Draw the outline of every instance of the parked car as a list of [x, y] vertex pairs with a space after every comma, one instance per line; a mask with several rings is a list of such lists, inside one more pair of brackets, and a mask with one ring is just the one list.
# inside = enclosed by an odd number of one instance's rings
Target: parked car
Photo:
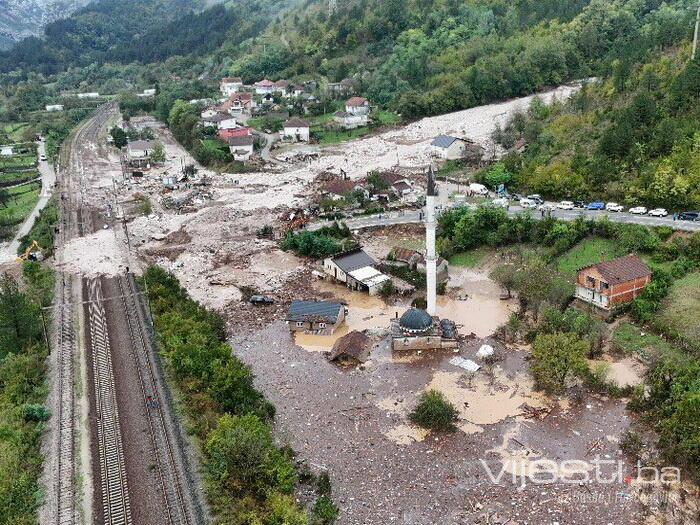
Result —
[[586, 208], [586, 204], [585, 201], [576, 200], [578, 201], [573, 201], [573, 204], [575, 208], [585, 209]]
[[601, 202], [590, 202], [586, 207], [587, 210], [601, 210], [605, 209], [605, 203]]
[[700, 221], [700, 212], [684, 211], [686, 212], [681, 212], [678, 216], [679, 221], [680, 220], [693, 221]]
[[527, 195], [527, 199], [529, 199], [536, 202], [539, 205], [544, 204], [544, 199], [538, 194]]
[[665, 217], [668, 215], [668, 211], [666, 209], [662, 208], [655, 208], [657, 209], [653, 209], [648, 212], [648, 215], [656, 217]]
[[522, 208], [527, 209], [533, 209], [537, 208], [537, 204], [535, 201], [528, 198], [524, 198], [519, 201], [519, 204]]
[[620, 212], [624, 211], [624, 207], [617, 203], [613, 202], [610, 202], [605, 205], [605, 209], [608, 211], [616, 212]]
[[262, 295], [252, 295], [249, 300], [251, 304], [256, 305], [270, 305], [275, 303], [274, 299], [268, 296]]
[[543, 203], [538, 206], [539, 211], [552, 212], [556, 210], [556, 206], [554, 204], [550, 203]]
[[561, 201], [555, 206], [559, 209], [566, 210], [573, 210], [574, 208], [574, 202], [570, 201]]
[[646, 207], [641, 206], [637, 206], [629, 209], [629, 213], [640, 215], [645, 215], [648, 211]]
[[498, 198], [494, 199], [491, 201], [491, 205], [497, 207], [501, 207], [507, 209], [509, 206], [509, 201], [507, 198], [501, 197], [503, 198]]

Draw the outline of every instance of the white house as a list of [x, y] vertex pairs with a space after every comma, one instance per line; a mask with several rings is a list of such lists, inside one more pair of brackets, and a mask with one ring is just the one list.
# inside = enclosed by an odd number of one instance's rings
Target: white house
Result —
[[241, 77], [226, 77], [221, 80], [220, 85], [220, 91], [225, 97], [229, 97], [233, 94], [239, 92], [243, 87], [243, 83]]
[[286, 80], [279, 80], [275, 82], [274, 83], [274, 90], [276, 93], [285, 94], [288, 88], [290, 83]]
[[218, 120], [217, 127], [219, 130], [226, 130], [235, 129], [239, 127], [237, 123], [235, 118], [226, 118], [228, 119], [223, 119], [219, 121]]
[[338, 111], [334, 113], [334, 121], [339, 124], [346, 129], [352, 129], [364, 126], [368, 124], [368, 114], [353, 114], [348, 112], [342, 111]]
[[0, 147], [0, 156], [4, 156], [8, 157], [13, 155], [14, 154], [14, 150], [13, 146], [5, 145], [1, 146]]
[[247, 136], [236, 136], [228, 138], [229, 149], [235, 160], [240, 161], [247, 161], [252, 155], [254, 151], [254, 138], [251, 134]]
[[89, 92], [87, 93], [81, 93], [77, 94], [77, 98], [82, 99], [88, 99], [99, 98], [100, 94], [97, 92]]
[[46, 111], [49, 112], [59, 112], [64, 110], [64, 105], [60, 104], [56, 104], [52, 105], [46, 105]]
[[132, 166], [141, 168], [150, 166], [150, 160], [154, 147], [154, 143], [150, 141], [137, 140], [139, 141], [128, 142], [127, 147], [127, 159], [130, 165]]
[[271, 80], [265, 79], [255, 84], [255, 93], [259, 95], [272, 94], [275, 90], [275, 85]]
[[346, 101], [345, 108], [345, 112], [355, 115], [368, 115], [370, 111], [370, 107], [369, 102], [366, 98], [362, 97], [352, 97]]
[[390, 278], [375, 268], [376, 263], [368, 254], [361, 249], [357, 248], [325, 259], [323, 265], [324, 272], [336, 281], [344, 283], [349, 288], [353, 290], [366, 291], [371, 295], [377, 295], [382, 287]]
[[466, 147], [466, 142], [459, 138], [446, 135], [438, 135], [431, 143], [431, 154], [436, 157], [448, 160], [452, 160], [462, 158], [464, 155]]
[[308, 122], [300, 118], [291, 118], [285, 122], [283, 130], [283, 136], [287, 139], [297, 141], [308, 142], [310, 137], [310, 127]]

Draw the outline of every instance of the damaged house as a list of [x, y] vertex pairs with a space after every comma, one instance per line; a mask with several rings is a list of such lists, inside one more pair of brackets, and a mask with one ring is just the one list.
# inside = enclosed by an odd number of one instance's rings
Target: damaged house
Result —
[[344, 283], [349, 289], [359, 291], [365, 291], [372, 295], [378, 294], [387, 281], [392, 280], [388, 276], [376, 269], [376, 262], [365, 252], [361, 248], [357, 248], [325, 259], [323, 264], [324, 272], [337, 282]]
[[[399, 247], [394, 247], [389, 253], [386, 260], [386, 264], [393, 266], [400, 266], [407, 267], [414, 271], [424, 274], [426, 273], [426, 268], [425, 257], [422, 253], [415, 250]], [[445, 282], [448, 280], [448, 273], [449, 265], [446, 259], [439, 257], [436, 263], [436, 274], [438, 283]]]
[[308, 332], [323, 335], [331, 335], [344, 322], [346, 314], [346, 307], [341, 303], [329, 301], [304, 301], [298, 300], [292, 302], [287, 312], [286, 322], [292, 332]]
[[336, 341], [328, 357], [330, 361], [335, 362], [341, 365], [352, 366], [366, 361], [369, 356], [371, 340], [365, 333], [357, 331], [352, 331]]

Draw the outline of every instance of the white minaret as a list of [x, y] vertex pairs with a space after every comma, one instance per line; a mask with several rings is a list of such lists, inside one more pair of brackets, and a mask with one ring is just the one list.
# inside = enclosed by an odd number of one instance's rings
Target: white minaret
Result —
[[435, 213], [437, 193], [435, 178], [435, 174], [431, 165], [428, 172], [428, 176], [426, 200], [426, 213], [425, 217], [426, 233], [426, 265], [427, 289], [426, 293], [427, 297], [427, 312], [432, 316], [436, 316], [436, 266], [437, 262], [436, 249], [436, 230]]

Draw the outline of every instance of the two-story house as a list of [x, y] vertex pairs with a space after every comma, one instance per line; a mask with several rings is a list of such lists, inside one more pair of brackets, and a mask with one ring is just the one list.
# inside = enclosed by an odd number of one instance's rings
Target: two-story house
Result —
[[610, 310], [615, 307], [633, 300], [638, 297], [651, 280], [652, 272], [645, 262], [636, 255], [628, 255], [610, 261], [606, 261], [580, 269], [577, 274], [575, 295], [580, 300], [606, 310]]

